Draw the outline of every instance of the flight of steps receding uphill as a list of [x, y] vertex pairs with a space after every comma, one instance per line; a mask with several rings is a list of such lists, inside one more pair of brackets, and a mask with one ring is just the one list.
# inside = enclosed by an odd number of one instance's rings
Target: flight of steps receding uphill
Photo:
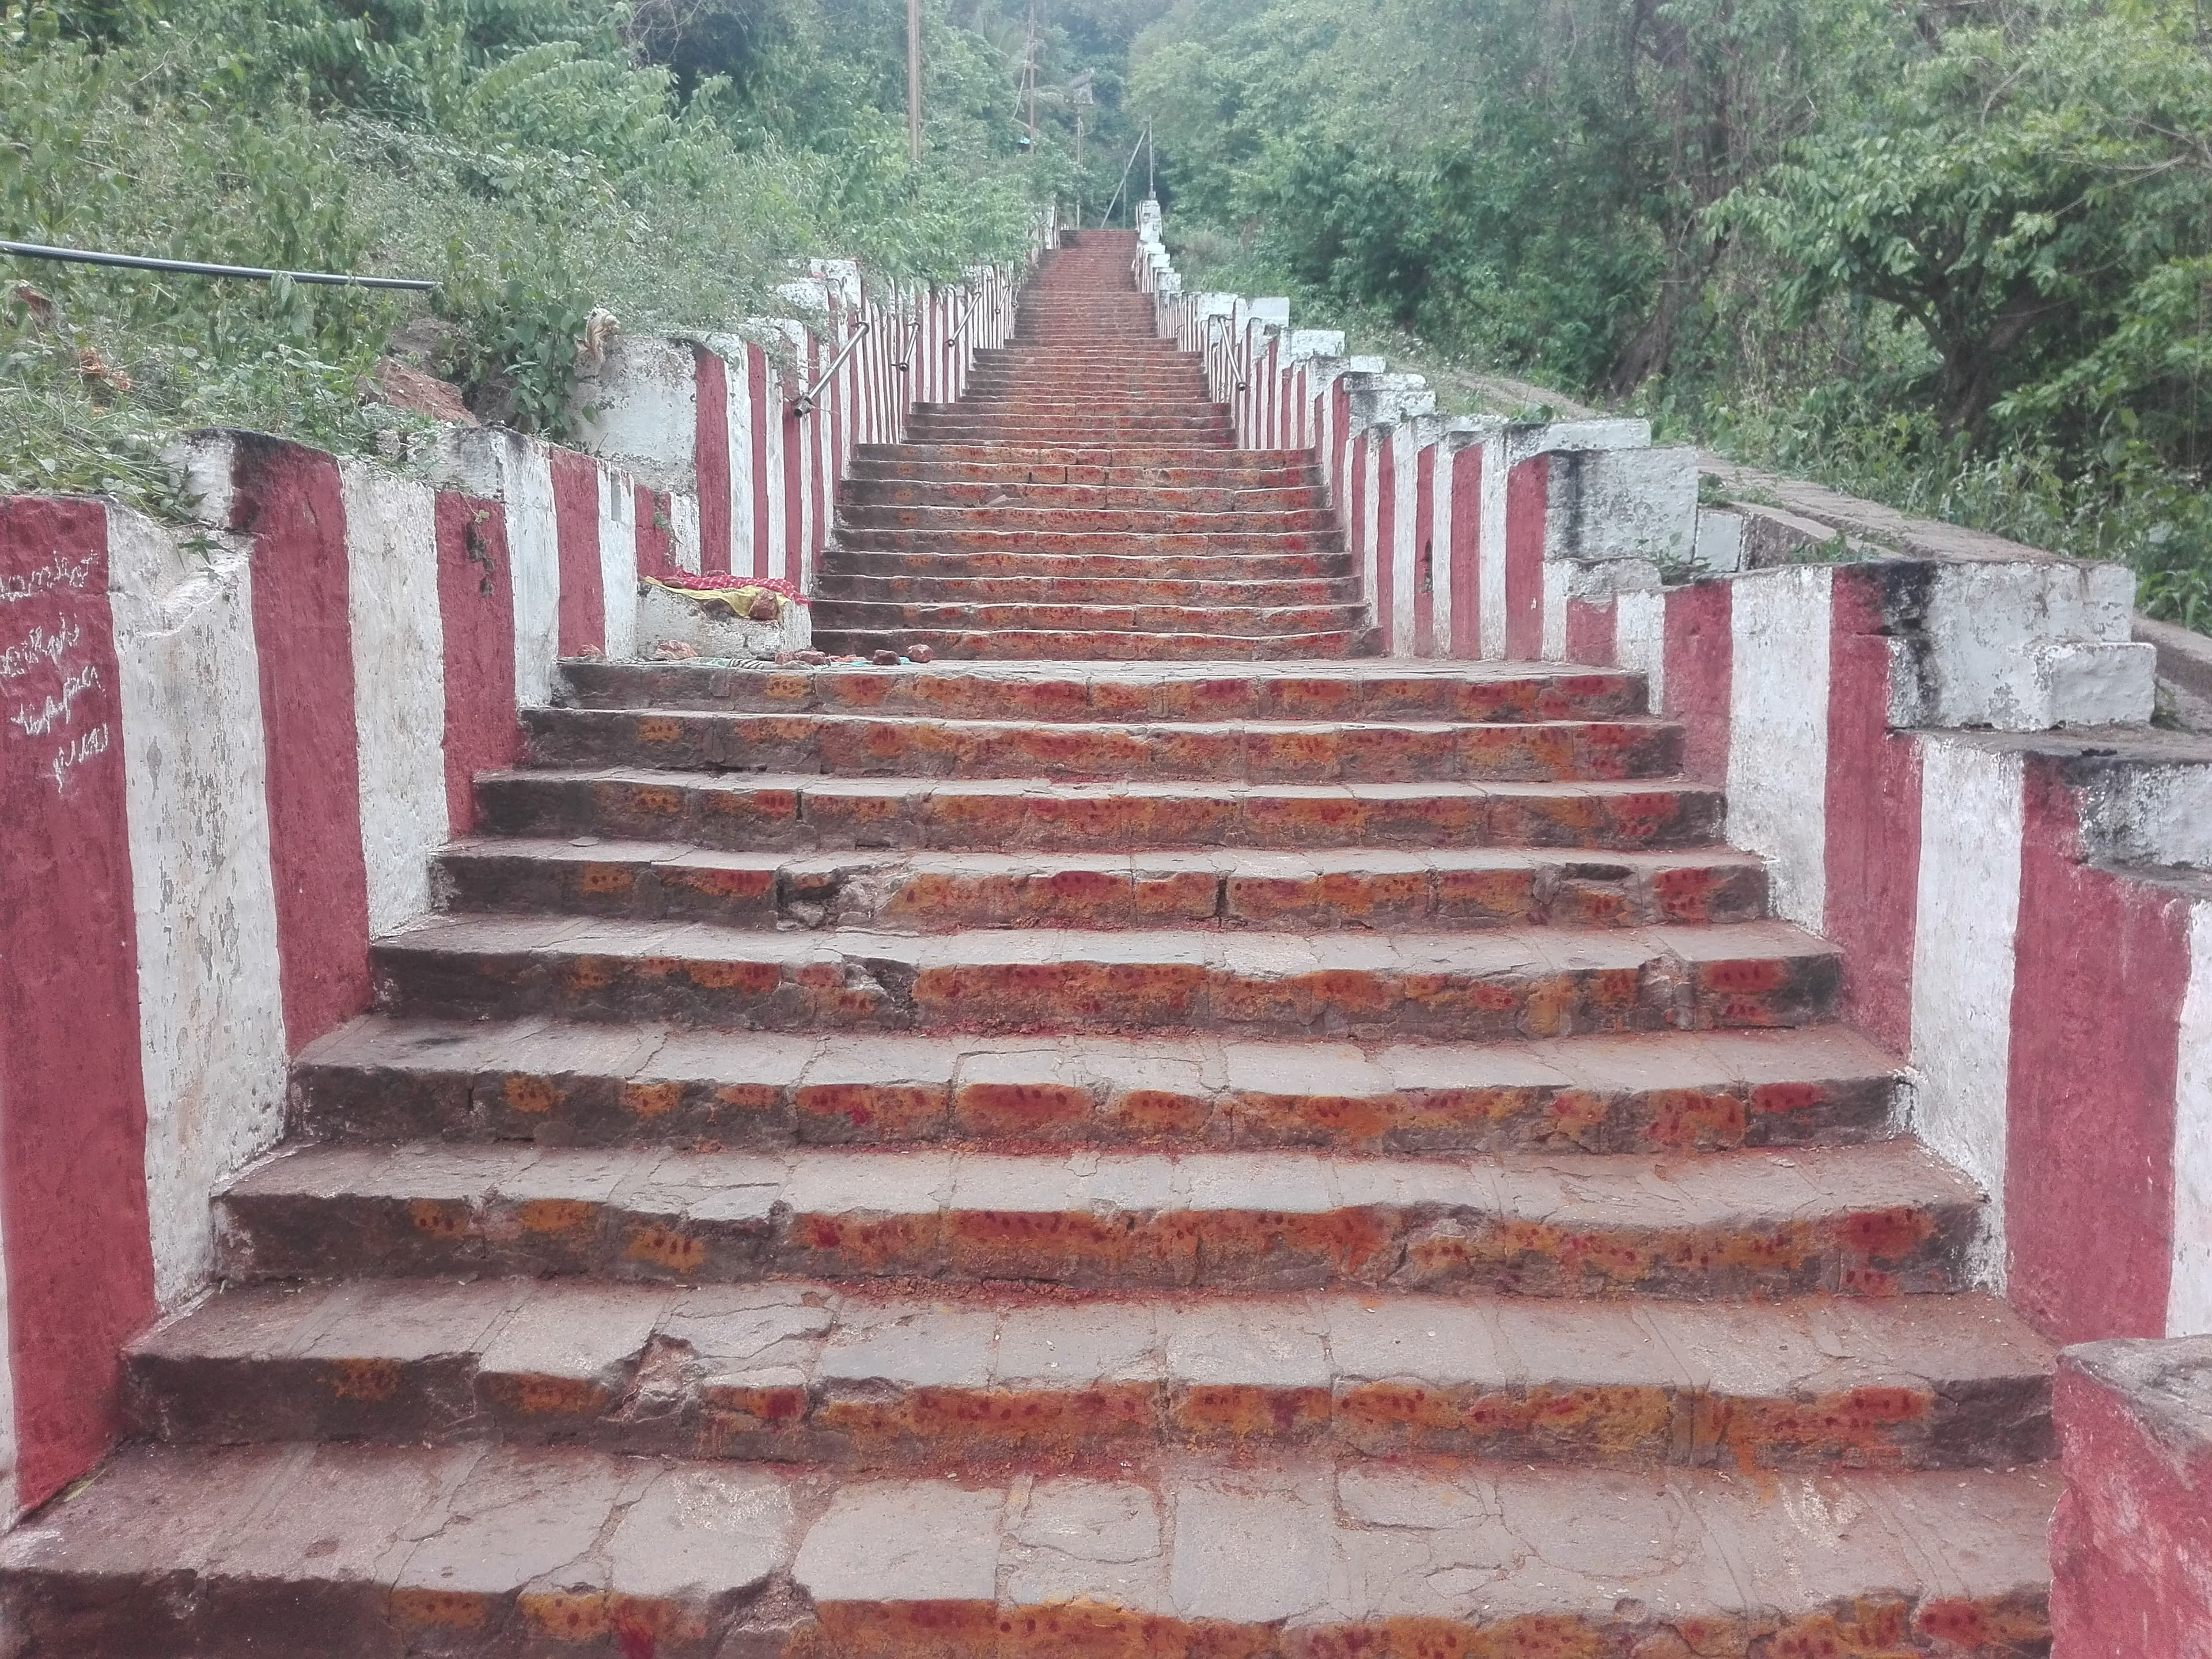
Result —
[[478, 782], [483, 831], [437, 860], [439, 914], [375, 947], [379, 1010], [313, 1046], [295, 1068], [292, 1141], [216, 1200], [222, 1291], [140, 1341], [128, 1364], [135, 1444], [8, 1541], [0, 1585], [16, 1656], [600, 1656], [681, 1659], [2014, 1659], [2043, 1650], [2051, 1352], [1966, 1274], [1980, 1195], [1897, 1129], [1895, 1062], [1835, 1018], [1842, 963], [1824, 942], [1770, 918], [1763, 866], [1717, 843], [1720, 796], [1677, 776], [1681, 740], [1627, 673], [1543, 665], [1037, 662], [853, 670], [570, 664], [557, 707], [529, 714], [527, 763]]
[[904, 444], [864, 447], [841, 491], [833, 544], [824, 552], [813, 619], [817, 645], [837, 653], [927, 644], [945, 659], [1042, 658], [1139, 660], [1340, 657], [1354, 651], [1364, 627], [1358, 584], [1310, 453], [1237, 450], [1226, 407], [1211, 402], [1199, 362], [1155, 336], [1152, 301], [1132, 286], [1130, 234], [1092, 231], [1076, 246], [1050, 254], [1021, 299], [1012, 343], [978, 353], [965, 394], [957, 404], [919, 407]]

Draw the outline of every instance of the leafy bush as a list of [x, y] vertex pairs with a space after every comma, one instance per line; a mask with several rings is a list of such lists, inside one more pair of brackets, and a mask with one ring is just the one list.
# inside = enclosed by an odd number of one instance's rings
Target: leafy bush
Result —
[[[642, 60], [614, 0], [203, 0], [189, 15], [146, 0], [70, 4], [0, 0], [0, 228], [15, 238], [225, 263], [431, 277], [433, 297], [0, 260], [0, 488], [98, 491], [162, 511], [175, 507], [158, 453], [167, 436], [195, 423], [260, 426], [351, 453], [392, 447], [391, 434], [414, 422], [360, 395], [394, 330], [428, 313], [445, 325], [446, 362], [482, 412], [559, 436], [574, 380], [578, 333], [598, 306], [634, 331], [709, 330], [774, 310], [792, 259], [832, 251], [860, 258], [880, 277], [957, 280], [971, 263], [1020, 256], [1042, 169], [1015, 162], [1011, 134], [955, 100], [935, 119], [924, 166], [908, 162], [902, 116], [846, 105], [811, 135], [783, 136], [738, 104], [729, 81], [708, 75], [684, 93], [673, 70]], [[982, 96], [981, 64], [940, 14], [932, 51], [948, 75], [969, 64], [970, 104]]]

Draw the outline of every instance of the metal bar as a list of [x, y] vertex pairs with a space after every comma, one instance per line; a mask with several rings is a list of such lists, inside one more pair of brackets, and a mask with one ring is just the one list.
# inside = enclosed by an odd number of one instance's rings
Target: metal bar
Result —
[[791, 405], [793, 417], [801, 417], [815, 410], [817, 395], [852, 353], [872, 325], [872, 319], [860, 323], [836, 356], [811, 385], [808, 386]]
[[428, 292], [438, 286], [432, 281], [243, 267], [64, 248], [0, 240], [0, 254], [99, 265], [161, 270], [195, 275], [264, 281], [284, 277], [301, 283]]
[[1120, 200], [1137, 155], [1143, 148], [1149, 131], [1149, 123], [1145, 132], [1133, 148], [1116, 189], [1105, 210], [1100, 217], [1099, 223], [1102, 228], [1109, 225], [1115, 205]]
[[956, 349], [961, 334], [964, 331], [974, 307], [974, 297], [972, 294], [963, 303], [955, 327], [945, 343], [944, 350], [950, 352]]

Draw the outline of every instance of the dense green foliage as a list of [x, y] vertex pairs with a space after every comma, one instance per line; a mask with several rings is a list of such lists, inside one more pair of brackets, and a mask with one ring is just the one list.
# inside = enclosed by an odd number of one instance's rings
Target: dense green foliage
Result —
[[1023, 158], [1011, 113], [1015, 70], [993, 40], [1006, 25], [987, 4], [929, 0], [925, 47], [927, 138], [921, 167], [906, 154], [903, 0], [0, 0], [0, 236], [227, 263], [431, 277], [440, 289], [423, 299], [0, 260], [0, 487], [102, 491], [159, 508], [170, 486], [160, 449], [179, 428], [224, 422], [276, 429], [343, 451], [383, 446], [412, 418], [362, 400], [362, 385], [397, 329], [426, 338], [482, 411], [535, 430], [561, 429], [586, 318], [602, 307], [633, 331], [710, 328], [770, 311], [793, 258], [834, 252], [860, 257], [878, 276], [951, 280], [975, 260], [1019, 257], [1036, 200], [1068, 183], [1068, 167], [1053, 145]]
[[1382, 0], [1352, 9], [1327, 0], [1182, 0], [1139, 44], [1131, 100], [1156, 118], [1171, 220], [1222, 283], [1285, 289], [1311, 307], [1414, 332], [1439, 353], [1646, 410], [1674, 432], [1899, 503], [2069, 551], [2130, 557], [2143, 570], [2148, 606], [2212, 626], [2212, 515], [2202, 488], [2212, 432], [2212, 22], [2191, 0]]

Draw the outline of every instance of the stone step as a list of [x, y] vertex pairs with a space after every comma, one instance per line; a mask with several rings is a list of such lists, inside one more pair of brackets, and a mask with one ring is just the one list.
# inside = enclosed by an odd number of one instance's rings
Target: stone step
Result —
[[[1212, 639], [1275, 640], [1328, 633], [1354, 634], [1364, 625], [1364, 610], [1358, 605], [1261, 608], [1088, 605], [1075, 604], [884, 604], [823, 598], [811, 607], [815, 630], [836, 635], [872, 632], [928, 638], [1007, 633], [1131, 634]], [[957, 656], [975, 655], [972, 648], [952, 653]], [[1184, 659], [1202, 659], [1193, 651]]]
[[1321, 490], [1310, 465], [1249, 468], [1203, 464], [1212, 455], [1233, 455], [1237, 452], [1194, 452], [1187, 465], [1164, 460], [1139, 464], [1064, 459], [1048, 462], [1026, 459], [925, 459], [933, 452], [919, 447], [908, 459], [862, 459], [854, 462], [851, 477], [857, 484], [875, 488], [933, 483], [975, 485], [994, 489], [1059, 486], [1154, 491], [1185, 490], [1232, 497], [1244, 490]]
[[629, 662], [586, 658], [562, 659], [555, 700], [568, 706], [628, 708], [756, 708], [766, 711], [900, 712], [1084, 720], [1262, 719], [1444, 719], [1500, 721], [1641, 715], [1647, 700], [1641, 676], [1625, 670], [1559, 662], [1353, 659], [1275, 666], [1229, 664], [938, 663], [890, 666]]
[[1288, 720], [1512, 721], [1614, 718], [1644, 714], [1647, 697], [1641, 678], [1624, 671], [1551, 663], [1352, 660], [1280, 668], [1237, 666], [1228, 673], [1200, 665], [1131, 665], [1098, 668], [1052, 663], [969, 665], [945, 663], [899, 668], [708, 667], [692, 663], [646, 664], [570, 659], [562, 665], [566, 702], [598, 708], [927, 714], [957, 718], [1130, 721]]
[[1121, 1031], [1200, 1030], [1231, 1034], [1497, 1041], [1606, 1032], [1798, 1026], [1831, 1018], [1839, 990], [1839, 959], [1828, 944], [1782, 921], [1621, 928], [1294, 934], [1243, 931], [989, 929], [921, 934], [840, 929], [782, 934], [685, 921], [471, 914], [431, 917], [371, 945], [379, 1006], [393, 1013], [453, 1017], [652, 1019], [732, 1030]]
[[1310, 511], [1327, 508], [1326, 491], [1316, 483], [1251, 488], [1164, 486], [1146, 483], [1114, 484], [1047, 481], [941, 480], [929, 481], [856, 477], [848, 480], [840, 491], [841, 510], [860, 506], [909, 506], [938, 508], [1006, 506], [1031, 509], [1146, 508], [1176, 514], [1194, 513]]
[[910, 1295], [805, 1279], [739, 1287], [496, 1279], [459, 1284], [403, 1279], [232, 1290], [139, 1338], [126, 1357], [126, 1419], [137, 1435], [171, 1443], [307, 1441], [579, 1443], [614, 1453], [951, 1472], [1004, 1461], [1049, 1468], [1219, 1445], [1247, 1452], [1321, 1448], [1351, 1459], [1418, 1455], [1656, 1468], [1961, 1468], [2034, 1462], [2057, 1455], [2049, 1410], [2053, 1352], [1998, 1299], [1984, 1295], [1800, 1298], [1745, 1305], [1627, 1298], [1575, 1301], [1335, 1291], [1081, 1299], [1000, 1287]]
[[1090, 578], [1048, 575], [953, 577], [909, 575], [866, 576], [833, 573], [817, 574], [815, 593], [821, 598], [876, 604], [927, 603], [970, 605], [993, 604], [1125, 605], [1252, 609], [1327, 605], [1356, 605], [1362, 597], [1357, 577], [1270, 581], [1211, 581], [1158, 577]]
[[931, 1142], [1188, 1144], [1220, 1147], [1316, 1146], [1364, 1152], [1692, 1153], [1754, 1146], [1851, 1144], [1887, 1136], [1900, 1108], [1898, 1066], [1861, 1035], [1838, 1026], [1474, 1044], [1228, 1041], [1206, 1036], [1141, 1037], [753, 1035], [742, 1038], [648, 1023], [624, 1025], [401, 1020], [368, 1014], [311, 1045], [295, 1064], [290, 1130], [309, 1139], [536, 1139], [550, 1145], [714, 1144], [732, 1148]]
[[1297, 1152], [1004, 1153], [919, 1147], [749, 1152], [550, 1147], [511, 1144], [297, 1146], [263, 1162], [216, 1199], [218, 1273], [230, 1282], [502, 1274], [724, 1284], [784, 1277], [1038, 1283], [1082, 1290], [1364, 1288], [1565, 1298], [1632, 1294], [1700, 1299], [1820, 1293], [1881, 1297], [1964, 1290], [1983, 1204], [1972, 1184], [1912, 1142], [1656, 1158], [1358, 1158]]
[[840, 526], [895, 530], [972, 531], [1054, 531], [1065, 533], [1130, 532], [1153, 535], [1201, 534], [1231, 527], [1239, 532], [1273, 536], [1307, 532], [1330, 533], [1340, 528], [1332, 510], [1313, 508], [1192, 512], [1159, 508], [1034, 507], [1019, 504], [975, 506], [955, 504], [906, 505], [841, 503], [837, 513]]
[[1041, 528], [1009, 529], [927, 530], [841, 525], [836, 532], [836, 544], [845, 550], [978, 556], [1000, 553], [1034, 556], [1118, 554], [1157, 558], [1194, 556], [1266, 556], [1289, 554], [1337, 554], [1342, 550], [1341, 534], [1336, 530], [1269, 532], [1227, 528], [1207, 532], [1164, 532], [1055, 531]]
[[1756, 858], [1724, 850], [1619, 854], [1600, 862], [1584, 854], [1476, 848], [1402, 852], [1353, 848], [1288, 854], [1222, 849], [1144, 854], [823, 853], [732, 852], [590, 837], [486, 839], [453, 844], [437, 855], [433, 885], [447, 909], [698, 920], [762, 928], [873, 927], [936, 932], [986, 927], [1355, 929], [1633, 926], [1753, 921], [1766, 915], [1766, 869]]
[[1157, 468], [1201, 471], [1208, 475], [1279, 475], [1289, 471], [1309, 478], [1316, 464], [1312, 451], [1302, 450], [1211, 449], [1198, 452], [1178, 445], [1061, 445], [1034, 442], [997, 445], [907, 443], [857, 446], [855, 465], [980, 465], [1040, 468]]
[[[1648, 718], [1485, 724], [1451, 722], [1192, 721], [1101, 724], [880, 714], [537, 708], [521, 710], [529, 763], [550, 766], [638, 766], [842, 775], [1083, 780], [1173, 779], [1255, 782], [1577, 781], [1662, 778], [1680, 767], [1684, 732], [1678, 724]], [[831, 605], [817, 602], [823, 626], [836, 617], [890, 607]]]
[[838, 1477], [814, 1468], [632, 1459], [574, 1447], [398, 1447], [132, 1448], [0, 1550], [0, 1605], [27, 1653], [94, 1659], [269, 1653], [343, 1659], [562, 1653], [692, 1659], [1085, 1659], [1095, 1656], [1589, 1656], [1686, 1654], [1686, 1628], [1708, 1655], [1945, 1655], [1947, 1659], [2013, 1659], [2048, 1644], [2048, 1525], [2059, 1486], [2055, 1470], [1778, 1473], [1754, 1480], [1719, 1470], [1638, 1471], [1285, 1455], [1261, 1467], [1217, 1452], [1042, 1480], [978, 1472], [960, 1479]]
[[824, 574], [928, 577], [939, 575], [959, 577], [1004, 576], [1048, 580], [1074, 577], [1219, 581], [1302, 580], [1357, 580], [1352, 555], [1342, 550], [1292, 553], [1158, 554], [1143, 551], [1097, 552], [1065, 550], [1048, 551], [995, 550], [936, 553], [909, 547], [896, 550], [839, 546], [834, 543], [824, 550], [818, 568]]
[[485, 773], [476, 780], [480, 830], [489, 835], [674, 840], [723, 850], [926, 848], [939, 850], [1129, 850], [1215, 847], [1261, 848], [1556, 847], [1624, 851], [1711, 845], [1722, 823], [1721, 793], [1690, 782], [1273, 785], [1173, 781], [1088, 785], [1041, 780], [832, 779], [606, 769]]
[[834, 654], [866, 656], [884, 649], [905, 653], [918, 645], [940, 658], [981, 661], [1221, 662], [1241, 659], [1260, 661], [1328, 659], [1376, 653], [1370, 631], [1365, 628], [1285, 635], [1174, 634], [1065, 629], [1008, 629], [838, 628], [817, 626], [814, 646]]

